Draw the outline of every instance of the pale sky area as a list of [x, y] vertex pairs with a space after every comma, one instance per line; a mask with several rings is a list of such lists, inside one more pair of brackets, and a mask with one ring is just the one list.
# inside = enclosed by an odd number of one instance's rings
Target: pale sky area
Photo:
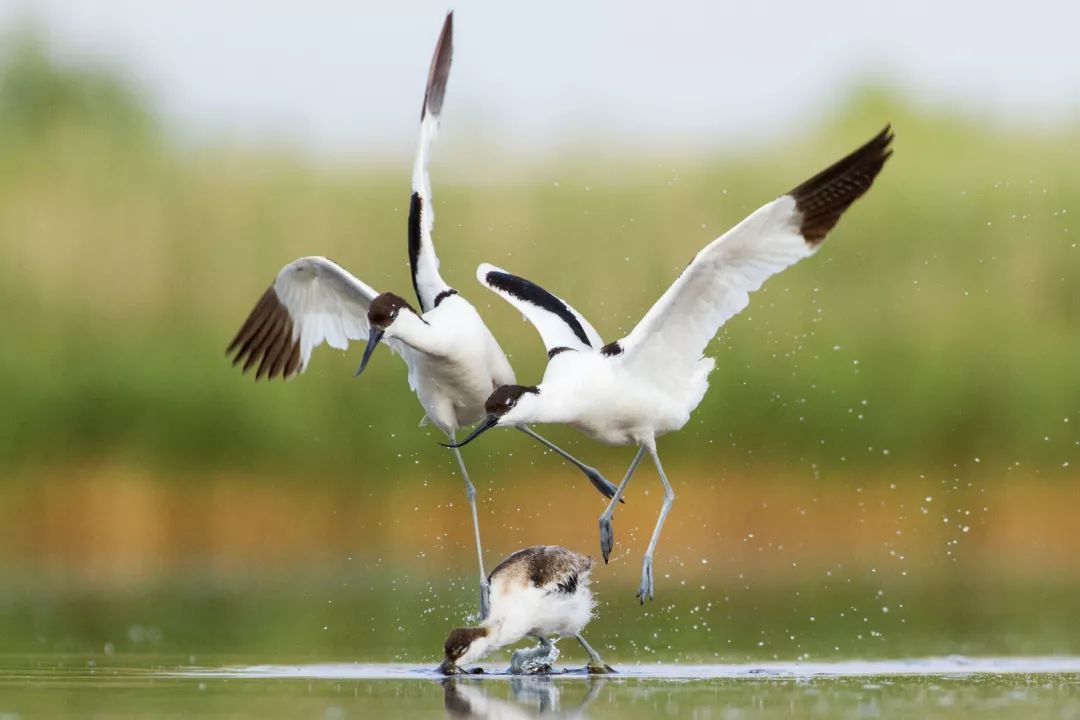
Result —
[[[527, 4], [494, 0], [465, 0], [455, 3], [456, 50], [444, 121], [469, 138], [533, 154], [577, 137], [624, 150], [692, 152], [696, 147], [731, 145], [798, 131], [799, 125], [816, 123], [857, 80], [885, 81], [921, 101], [940, 103], [1010, 122], [1055, 123], [1080, 116], [1080, 4], [1039, 0], [1016, 3], [992, 2], [817, 0], [813, 2], [578, 2], [558, 0]], [[0, 25], [8, 28], [34, 18], [63, 58], [120, 64], [136, 79], [169, 124], [191, 140], [228, 138], [242, 143], [287, 142], [322, 155], [397, 154], [412, 146], [429, 58], [448, 4], [443, 0], [374, 3], [361, 0], [256, 1], [252, 0], [0, 0]]]

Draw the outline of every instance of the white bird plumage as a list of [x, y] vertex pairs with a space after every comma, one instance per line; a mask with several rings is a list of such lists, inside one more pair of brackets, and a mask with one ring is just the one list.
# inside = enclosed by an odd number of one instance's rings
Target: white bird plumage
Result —
[[591, 619], [595, 604], [590, 588], [591, 558], [558, 546], [536, 546], [520, 550], [507, 557], [494, 569], [489, 577], [491, 592], [491, 612], [478, 626], [452, 630], [444, 645], [444, 661], [440, 669], [446, 674], [462, 673], [460, 666], [478, 661], [497, 649], [515, 643], [528, 636], [539, 639], [543, 646], [549, 647], [557, 638], [574, 636], [590, 656], [589, 669], [593, 672], [611, 672], [583, 637], [581, 631]]
[[[255, 378], [291, 377], [306, 371], [313, 349], [324, 342], [337, 349], [346, 350], [350, 341], [368, 339], [358, 375], [381, 340], [402, 357], [408, 367], [408, 380], [430, 420], [454, 442], [456, 431], [485, 417], [485, 401], [496, 387], [514, 383], [514, 374], [506, 355], [473, 306], [442, 279], [432, 237], [433, 221], [428, 163], [431, 143], [437, 133], [452, 57], [453, 13], [447, 14], [430, 66], [422, 109], [419, 142], [413, 170], [408, 233], [408, 246], [413, 285], [420, 305], [419, 313], [394, 293], [380, 293], [325, 257], [303, 257], [285, 266], [257, 304], [226, 351], [246, 371], [257, 364]], [[488, 596], [474, 489], [459, 450], [454, 449], [470, 503], [481, 578], [481, 615], [487, 615]], [[611, 498], [616, 488], [595, 469], [582, 463], [524, 425], [519, 429], [578, 467], [604, 496]]]
[[606, 562], [613, 542], [611, 516], [631, 477], [646, 452], [650, 453], [666, 494], [642, 564], [642, 581], [637, 594], [641, 602], [654, 594], [652, 558], [664, 521], [675, 497], [656, 452], [655, 438], [682, 428], [704, 396], [715, 361], [702, 353], [723, 323], [749, 305], [749, 297], [766, 279], [813, 253], [847, 208], [867, 190], [891, 153], [892, 132], [888, 126], [863, 146], [786, 194], [760, 208], [702, 250], [625, 338], [602, 346], [581, 314], [536, 284], [487, 264], [478, 268], [478, 279], [525, 314], [539, 331], [550, 358], [540, 386], [507, 385], [496, 390], [488, 401], [489, 416], [458, 447], [496, 425], [516, 426], [521, 423], [566, 423], [595, 439], [615, 445], [636, 444], [640, 448], [610, 503], [600, 518], [601, 551]]
[[477, 279], [520, 311], [536, 329], [549, 353], [556, 352], [561, 348], [576, 350], [598, 349], [604, 344], [600, 335], [584, 317], [561, 299], [530, 282], [515, 276], [491, 264], [483, 263], [477, 268]]

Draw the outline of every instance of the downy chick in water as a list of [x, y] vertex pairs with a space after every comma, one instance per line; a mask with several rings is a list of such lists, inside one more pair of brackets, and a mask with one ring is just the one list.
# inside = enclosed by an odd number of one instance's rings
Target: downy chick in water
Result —
[[[591, 618], [595, 603], [589, 586], [592, 559], [558, 546], [536, 546], [517, 551], [505, 559], [493, 570], [488, 579], [491, 599], [491, 613], [476, 627], [457, 628], [448, 635], [444, 648], [445, 659], [439, 669], [446, 674], [465, 673], [461, 666], [476, 662], [497, 649], [517, 642], [528, 635], [540, 640], [543, 656], [553, 660], [557, 655], [552, 642], [557, 637], [574, 636], [589, 655], [588, 671], [595, 673], [613, 672], [580, 634]], [[515, 667], [540, 658], [535, 651], [521, 651], [515, 654]]]

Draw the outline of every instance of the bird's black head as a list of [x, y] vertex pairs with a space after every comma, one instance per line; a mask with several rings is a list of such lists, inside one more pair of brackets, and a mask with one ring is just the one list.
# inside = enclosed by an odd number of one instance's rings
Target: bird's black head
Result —
[[[469, 435], [459, 442], [452, 442], [444, 446], [452, 448], [460, 448], [467, 444], [483, 433], [500, 424], [500, 420], [506, 416], [519, 402], [523, 395], [530, 394], [539, 395], [540, 391], [537, 386], [503, 385], [495, 390], [488, 398], [485, 403], [486, 416], [474, 429]], [[512, 418], [506, 421], [512, 425], [517, 421]]]
[[485, 410], [490, 415], [501, 417], [512, 409], [524, 394], [539, 394], [539, 388], [535, 386], [509, 385], [503, 385], [494, 391], [485, 402]]
[[445, 658], [450, 662], [455, 663], [464, 656], [476, 639], [486, 636], [488, 631], [482, 627], [465, 627], [452, 630], [444, 643], [444, 650]]
[[[370, 326], [368, 341], [360, 366], [355, 375], [359, 376], [365, 369], [375, 349], [388, 329], [397, 320], [402, 309], [416, 316], [422, 323], [426, 323], [404, 299], [392, 293], [386, 292], [375, 297], [368, 308], [367, 317]], [[395, 333], [391, 332], [392, 338]]]
[[467, 627], [452, 630], [445, 641], [444, 648], [444, 659], [438, 670], [444, 674], [451, 675], [461, 674], [465, 672], [459, 665], [477, 660], [487, 654], [489, 644], [481, 639], [488, 636], [488, 629], [484, 627]]
[[385, 292], [373, 299], [367, 313], [368, 321], [372, 327], [384, 330], [390, 326], [398, 316], [399, 312], [403, 309], [418, 315], [407, 301], [393, 293]]

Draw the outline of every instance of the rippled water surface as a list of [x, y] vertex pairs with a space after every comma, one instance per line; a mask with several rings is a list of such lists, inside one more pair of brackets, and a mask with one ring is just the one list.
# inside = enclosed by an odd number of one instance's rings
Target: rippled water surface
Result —
[[614, 676], [590, 676], [575, 668], [550, 676], [510, 676], [491, 666], [485, 674], [446, 679], [421, 665], [344, 663], [291, 665], [190, 664], [149, 657], [113, 658], [108, 665], [85, 659], [39, 657], [31, 661], [5, 662], [0, 673], [0, 719], [30, 718], [131, 717], [294, 718], [472, 717], [487, 718], [568, 717], [586, 718], [901, 717], [939, 717], [1080, 718], [1080, 657], [1010, 658], [937, 658], [903, 661], [713, 665], [624, 665]]

